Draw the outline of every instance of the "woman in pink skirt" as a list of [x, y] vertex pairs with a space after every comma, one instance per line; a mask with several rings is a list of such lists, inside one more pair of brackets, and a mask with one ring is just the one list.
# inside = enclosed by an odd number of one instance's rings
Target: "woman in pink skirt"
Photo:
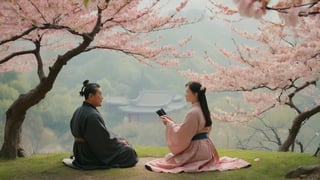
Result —
[[211, 171], [216, 170], [221, 171], [241, 168], [250, 166], [250, 163], [238, 158], [232, 158], [224, 156], [225, 157], [220, 158], [216, 149], [209, 137], [209, 134], [211, 130], [212, 122], [205, 94], [206, 88], [199, 83], [193, 81], [186, 84], [185, 89], [186, 87], [185, 95], [186, 101], [191, 103], [191, 108], [187, 113], [184, 120], [181, 124], [177, 124], [173, 119], [166, 115], [162, 115], [161, 118], [166, 128], [165, 136], [167, 145], [170, 151], [164, 158], [157, 159], [150, 161], [145, 164], [146, 169], [156, 172], [176, 173], [185, 172], [192, 172]]

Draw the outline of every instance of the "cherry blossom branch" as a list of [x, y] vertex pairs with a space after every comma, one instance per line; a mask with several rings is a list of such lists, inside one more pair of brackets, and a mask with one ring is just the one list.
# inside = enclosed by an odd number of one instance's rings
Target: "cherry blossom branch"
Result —
[[[177, 24], [173, 23], [172, 26], [166, 27], [163, 25], [167, 25], [174, 20], [174, 18], [181, 9], [184, 8], [188, 1], [187, 0], [181, 3], [179, 7], [176, 8], [176, 11], [170, 15], [166, 17], [165, 17], [163, 21], [159, 21], [157, 24], [149, 25], [151, 26], [147, 29], [138, 30], [133, 27], [131, 28], [127, 26], [126, 25], [131, 22], [134, 22], [140, 20], [144, 21], [144, 17], [151, 14], [154, 8], [159, 2], [159, 0], [155, 1], [153, 4], [148, 7], [146, 11], [144, 11], [136, 16], [129, 19], [127, 18], [123, 20], [115, 20], [115, 18], [112, 19], [112, 23], [113, 22], [120, 24], [122, 28], [128, 32], [133, 33], [146, 33], [164, 30], [173, 28], [177, 26], [181, 26], [198, 22], [204, 17], [203, 15], [199, 18], [198, 19], [193, 21], [194, 22], [188, 22], [183, 18], [178, 19], [183, 22], [181, 22]], [[121, 9], [119, 9], [120, 13]]]
[[[289, 7], [279, 7], [281, 8], [270, 7], [266, 6], [266, 10], [272, 10], [276, 11], [280, 13], [289, 13], [285, 10], [288, 10], [294, 8], [299, 8], [303, 7], [308, 6], [308, 8], [311, 8], [318, 4], [320, 1], [315, 1], [317, 2], [312, 2], [298, 5], [294, 5]], [[305, 17], [309, 15], [313, 15], [320, 14], [320, 11], [304, 12], [300, 11], [298, 14], [298, 16], [303, 17]]]
[[102, 24], [101, 19], [102, 19], [101, 15], [102, 11], [102, 9], [98, 7], [96, 24], [95, 25], [90, 33], [80, 33], [73, 29], [67, 26], [56, 25], [52, 24], [46, 24], [42, 27], [40, 27], [38, 28], [43, 30], [46, 29], [63, 29], [69, 32], [74, 35], [82, 36], [84, 38], [88, 38], [92, 39], [94, 35], [98, 33], [100, 31]]
[[[62, 29], [66, 30], [72, 34], [84, 37], [84, 38], [88, 38], [92, 39], [92, 34], [96, 34], [99, 30], [101, 25], [101, 9], [98, 9], [98, 13], [97, 23], [90, 34], [84, 33], [80, 33], [67, 26], [61, 26], [48, 23], [43, 26], [39, 27], [33, 26], [20, 34], [12, 37], [12, 38], [5, 40], [1, 41], [0, 44], [4, 44], [11, 41], [14, 41], [26, 35], [35, 30], [39, 29], [43, 30], [56, 29]], [[0, 60], [0, 64], [2, 64], [17, 56], [29, 54], [35, 54], [38, 64], [38, 75], [40, 79], [44, 77], [43, 66], [43, 65], [40, 54], [40, 49], [41, 43], [40, 45], [41, 38], [37, 41], [33, 41], [36, 47], [36, 49], [32, 50], [21, 51], [15, 52], [7, 56]]]
[[102, 22], [102, 9], [100, 8], [98, 8], [97, 14], [97, 18], [96, 23], [92, 30], [89, 34], [89, 35], [91, 39], [92, 42], [94, 36], [101, 30]]
[[30, 54], [34, 54], [36, 50], [34, 48], [34, 50], [18, 51], [11, 54], [10, 54], [2, 59], [0, 60], [0, 64], [2, 64], [10, 60], [15, 57], [22, 55]]
[[297, 5], [295, 4], [289, 7], [281, 7], [277, 8], [266, 6], [266, 9], [269, 10], [281, 11], [286, 10], [293, 8], [297, 8], [307, 6], [309, 6], [309, 8], [313, 7], [320, 2], [318, 1], [314, 2], [313, 2]]
[[[110, 16], [113, 17], [117, 14], [121, 12], [121, 10], [125, 8], [125, 7], [131, 3], [133, 2], [129, 1], [129, 3], [126, 3], [124, 4], [119, 8], [117, 10], [113, 15]], [[109, 21], [114, 19], [115, 18], [111, 18], [109, 19], [108, 19], [102, 22], [102, 25]], [[108, 9], [109, 3], [107, 3], [106, 9]]]
[[[148, 8], [146, 8], [147, 10], [135, 17], [131, 17], [131, 19], [127, 19], [124, 21], [116, 21], [116, 20], [113, 22], [119, 23], [128, 22], [137, 20], [142, 17], [149, 14], [150, 13], [151, 13], [153, 8], [159, 3], [159, 0], [156, 0], [158, 1], [154, 1]], [[129, 2], [128, 4], [125, 4], [118, 9], [114, 14], [112, 17], [113, 17], [117, 14], [121, 12], [122, 8], [123, 9], [131, 3], [133, 2]]]
[[50, 71], [48, 75], [48, 79], [49, 79], [52, 81], [54, 81], [62, 67], [75, 56], [85, 51], [85, 50], [90, 44], [93, 40], [96, 35], [101, 29], [101, 15], [102, 9], [98, 8], [97, 17], [98, 17], [95, 25], [91, 31], [90, 33], [84, 33], [82, 37], [83, 37], [83, 42], [76, 47], [68, 51], [64, 54], [60, 56], [59, 55], [57, 59], [51, 68], [50, 66]]
[[[41, 17], [44, 20], [44, 22], [48, 22], [42, 12], [39, 10], [39, 8], [37, 7], [38, 6], [33, 3], [32, 1], [29, 0], [30, 3], [31, 3], [31, 4], [36, 10], [40, 14]], [[20, 6], [20, 5], [19, 5]], [[21, 8], [21, 7], [20, 8]]]
[[41, 44], [40, 44], [42, 37], [39, 37], [39, 40], [35, 41], [34, 43], [36, 48], [34, 52], [35, 58], [36, 56], [37, 64], [37, 72], [40, 82], [44, 77], [45, 79], [45, 76], [43, 68], [43, 63], [42, 58], [40, 54], [40, 52]]
[[33, 26], [30, 28], [22, 32], [21, 34], [13, 36], [11, 38], [0, 41], [0, 45], [2, 45], [9, 42], [14, 41], [27, 35], [31, 32], [38, 29], [43, 30], [48, 30], [52, 29], [59, 30], [66, 30], [72, 34], [82, 36], [84, 35], [80, 33], [71, 28], [66, 26], [56, 25], [48, 23], [42, 26], [38, 27], [37, 26]]
[[[296, 25], [300, 19], [297, 17], [301, 17], [314, 16], [320, 14], [318, 4], [320, 0], [312, 2], [304, 3], [301, 1], [280, 1], [272, 7], [268, 6], [269, 0], [234, 0], [234, 2], [237, 6], [238, 12], [241, 16], [252, 17], [259, 19], [266, 14], [267, 11], [276, 11], [285, 24], [292, 26]], [[228, 7], [222, 6], [219, 4], [211, 3], [215, 6], [221, 9], [223, 9], [222, 12], [227, 15], [234, 14], [235, 11]], [[287, 7], [280, 7], [285, 6]]]
[[37, 27], [38, 29], [43, 30], [51, 30], [49, 29], [56, 30], [65, 30], [69, 32], [74, 35], [83, 36], [83, 34], [78, 32], [75, 30], [67, 26], [58, 25], [47, 23], [49, 24], [44, 24], [43, 26]]
[[314, 55], [310, 57], [312, 58], [317, 58], [317, 56], [320, 56], [320, 52], [319, 52]]
[[20, 34], [13, 36], [11, 38], [0, 41], [0, 46], [8, 42], [17, 40], [18, 39], [23, 37], [24, 36], [37, 29], [37, 27], [35, 26], [33, 26], [28, 29], [24, 31]]
[[[148, 65], [150, 65], [151, 64], [144, 60], [151, 59], [156, 58], [156, 57], [162, 53], [162, 52], [159, 51], [155, 53], [149, 54], [151, 53], [139, 52], [135, 52], [128, 49], [124, 49], [120, 47], [119, 48], [113, 47], [112, 47], [95, 46], [87, 48], [84, 52], [88, 52], [95, 49], [104, 49], [113, 50], [115, 51], [124, 53], [124, 54], [132, 57], [138, 61], [139, 62]], [[161, 63], [157, 61], [153, 61], [153, 62], [161, 65]]]
[[301, 91], [307, 87], [311, 85], [315, 85], [316, 81], [311, 81], [313, 82], [307, 82], [301, 86], [300, 87], [296, 87], [294, 91], [288, 95], [289, 101], [290, 102], [285, 102], [285, 104], [294, 109], [295, 109], [295, 111], [299, 114], [303, 112], [293, 103], [293, 99], [296, 94]]
[[253, 69], [254, 67], [254, 65], [250, 64], [248, 61], [247, 62], [243, 56], [238, 44], [236, 43], [234, 38], [232, 38], [233, 43], [236, 47], [236, 49], [240, 58], [242, 62], [252, 67]]
[[111, 47], [95, 46], [87, 48], [84, 52], [88, 52], [95, 49], [105, 49], [117, 51], [121, 52], [127, 55], [135, 55], [143, 57], [147, 59], [154, 57], [160, 53], [156, 54], [151, 55], [153, 56], [147, 56], [147, 55], [143, 53], [135, 52], [121, 48]]

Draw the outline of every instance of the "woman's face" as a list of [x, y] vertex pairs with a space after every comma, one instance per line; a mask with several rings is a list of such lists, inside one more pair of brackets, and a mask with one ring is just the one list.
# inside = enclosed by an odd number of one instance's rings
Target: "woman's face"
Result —
[[88, 102], [92, 105], [96, 107], [101, 106], [103, 101], [103, 97], [101, 88], [97, 88], [96, 94], [91, 94], [89, 95]]
[[185, 97], [187, 102], [193, 103], [198, 102], [198, 100], [197, 93], [193, 93], [190, 89], [188, 85], [185, 89]]

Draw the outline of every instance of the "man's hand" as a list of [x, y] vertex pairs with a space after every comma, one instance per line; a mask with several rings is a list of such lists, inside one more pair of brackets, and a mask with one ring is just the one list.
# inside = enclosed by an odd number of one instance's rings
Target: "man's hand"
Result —
[[128, 145], [130, 143], [126, 140], [122, 140], [121, 143], [125, 145]]

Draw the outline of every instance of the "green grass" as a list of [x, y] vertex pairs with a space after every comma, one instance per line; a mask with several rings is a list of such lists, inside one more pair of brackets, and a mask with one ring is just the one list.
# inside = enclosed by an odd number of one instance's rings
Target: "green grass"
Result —
[[[220, 156], [228, 156], [241, 158], [251, 163], [252, 167], [237, 170], [221, 172], [184, 173], [177, 174], [157, 173], [151, 172], [144, 169], [144, 161], [146, 161], [145, 157], [162, 157], [169, 151], [164, 147], [155, 147], [137, 146], [135, 148], [142, 162], [140, 162], [135, 168], [85, 171], [74, 170], [63, 165], [61, 161], [64, 158], [69, 157], [72, 153], [46, 154], [40, 154], [25, 158], [21, 158], [14, 160], [0, 160], [0, 179], [35, 179], [49, 179], [60, 180], [77, 179], [85, 180], [112, 179], [112, 180], [125, 179], [182, 179], [186, 180], [191, 179], [199, 179], [204, 180], [208, 179], [229, 180], [240, 179], [244, 180], [251, 179], [267, 180], [272, 179], [284, 179], [284, 175], [290, 170], [302, 165], [320, 164], [320, 157], [313, 157], [309, 154], [282, 152], [251, 151], [235, 150], [219, 150]], [[255, 162], [254, 158], [260, 158], [260, 161]]]

